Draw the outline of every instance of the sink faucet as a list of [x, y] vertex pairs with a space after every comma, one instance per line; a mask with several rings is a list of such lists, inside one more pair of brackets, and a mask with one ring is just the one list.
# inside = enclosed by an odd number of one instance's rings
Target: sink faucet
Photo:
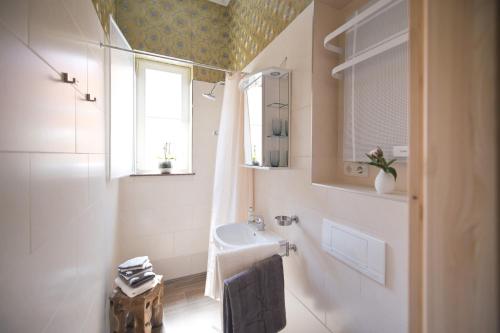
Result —
[[263, 216], [258, 215], [254, 215], [252, 221], [248, 221], [248, 224], [253, 225], [255, 225], [257, 231], [264, 231], [265, 229], [265, 225]]

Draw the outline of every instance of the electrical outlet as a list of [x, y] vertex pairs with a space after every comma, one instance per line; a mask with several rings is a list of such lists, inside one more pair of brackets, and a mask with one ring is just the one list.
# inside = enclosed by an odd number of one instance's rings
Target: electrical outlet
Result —
[[368, 167], [366, 164], [357, 162], [344, 162], [344, 174], [346, 175], [358, 177], [368, 177]]

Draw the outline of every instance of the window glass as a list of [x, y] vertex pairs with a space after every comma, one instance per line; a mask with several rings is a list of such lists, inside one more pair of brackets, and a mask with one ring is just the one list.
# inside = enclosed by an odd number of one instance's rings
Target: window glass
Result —
[[168, 64], [141, 59], [137, 59], [137, 151], [136, 170], [141, 171], [153, 171], [158, 170], [158, 164], [166, 159], [171, 161], [173, 172], [191, 172], [191, 84], [191, 69], [187, 67]]

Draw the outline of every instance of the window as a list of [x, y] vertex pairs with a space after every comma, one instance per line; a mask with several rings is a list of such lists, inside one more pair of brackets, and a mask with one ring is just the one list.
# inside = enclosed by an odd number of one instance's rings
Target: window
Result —
[[405, 162], [408, 143], [408, 42], [398, 43], [393, 42], [407, 33], [408, 25], [407, 9], [408, 5], [408, 0], [401, 0], [393, 3], [355, 26], [346, 32], [346, 61], [354, 59], [377, 49], [386, 49], [345, 70], [343, 83], [344, 93], [343, 161], [368, 161], [366, 154], [378, 145], [382, 148], [387, 159], [395, 157], [401, 162]]
[[169, 157], [173, 157], [172, 168], [175, 172], [191, 172], [192, 154], [191, 88], [191, 68], [143, 59], [137, 59], [137, 107], [136, 120], [137, 124], [136, 147], [136, 171], [141, 172], [158, 170], [158, 165], [164, 158], [164, 150], [167, 145], [169, 149]]

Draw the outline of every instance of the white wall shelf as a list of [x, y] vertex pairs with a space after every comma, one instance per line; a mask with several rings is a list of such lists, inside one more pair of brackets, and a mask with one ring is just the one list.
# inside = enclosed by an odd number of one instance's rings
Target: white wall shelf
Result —
[[336, 182], [313, 182], [312, 185], [315, 186], [333, 189], [364, 195], [376, 197], [395, 201], [406, 202], [408, 201], [408, 196], [406, 192], [396, 191], [392, 193], [388, 194], [378, 194], [374, 188], [372, 187], [356, 185], [340, 183]]
[[287, 108], [288, 106], [288, 104], [287, 104], [276, 102], [272, 103], [271, 103], [267, 105], [267, 107], [272, 108], [276, 108], [280, 109], [283, 108]]

